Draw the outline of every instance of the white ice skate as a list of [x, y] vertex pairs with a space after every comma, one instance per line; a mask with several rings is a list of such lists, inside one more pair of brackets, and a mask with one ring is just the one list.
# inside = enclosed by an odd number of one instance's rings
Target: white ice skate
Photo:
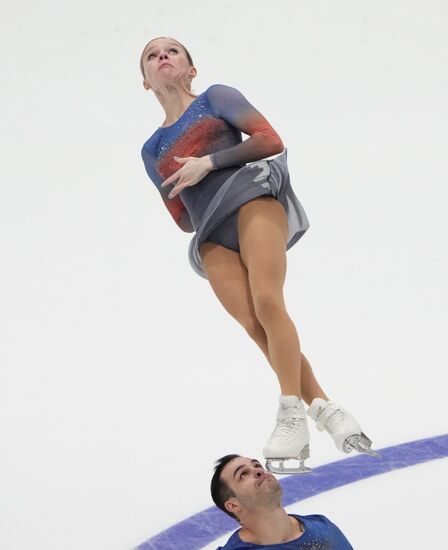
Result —
[[307, 414], [316, 422], [317, 428], [321, 431], [326, 430], [332, 437], [338, 449], [346, 453], [350, 453], [354, 449], [359, 452], [368, 454], [375, 457], [381, 457], [379, 453], [371, 449], [372, 442], [362, 431], [360, 426], [348, 411], [336, 403], [319, 398], [315, 398], [308, 409]]
[[[263, 450], [263, 454], [266, 459], [266, 469], [273, 473], [281, 474], [304, 473], [312, 471], [304, 465], [305, 459], [309, 458], [309, 435], [305, 410], [302, 401], [296, 396], [289, 396], [281, 395], [277, 417], [277, 421], [276, 426], [269, 440]], [[287, 460], [296, 460], [300, 461], [299, 467], [285, 467], [284, 462]]]

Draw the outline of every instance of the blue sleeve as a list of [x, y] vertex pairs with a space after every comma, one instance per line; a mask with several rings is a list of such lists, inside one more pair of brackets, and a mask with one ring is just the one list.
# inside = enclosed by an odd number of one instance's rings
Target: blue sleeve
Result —
[[207, 92], [209, 102], [215, 115], [223, 119], [231, 125], [250, 137], [240, 143], [211, 155], [212, 162], [215, 169], [224, 168], [263, 159], [283, 151], [284, 147], [281, 139], [263, 115], [253, 107], [245, 97], [237, 89], [224, 85], [218, 84], [210, 87]]

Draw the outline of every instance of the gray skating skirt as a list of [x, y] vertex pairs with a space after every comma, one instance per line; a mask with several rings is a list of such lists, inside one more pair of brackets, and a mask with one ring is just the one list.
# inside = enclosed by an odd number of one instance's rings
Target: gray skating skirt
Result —
[[263, 160], [247, 164], [231, 175], [220, 187], [213, 197], [204, 211], [189, 246], [188, 254], [191, 266], [198, 275], [206, 279], [208, 278], [202, 267], [202, 262], [199, 250], [200, 246], [215, 229], [229, 216], [248, 201], [263, 195], [270, 194], [284, 206], [287, 214], [289, 231], [287, 249], [291, 248], [303, 235], [309, 227], [309, 221], [303, 208], [291, 187], [287, 161], [287, 153], [286, 148], [283, 153], [271, 160]]

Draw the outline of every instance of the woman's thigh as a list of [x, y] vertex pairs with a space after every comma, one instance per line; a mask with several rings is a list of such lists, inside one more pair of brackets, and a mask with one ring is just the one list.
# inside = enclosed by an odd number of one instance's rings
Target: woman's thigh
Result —
[[272, 197], [266, 197], [253, 200], [239, 208], [238, 228], [241, 260], [248, 272], [248, 279], [254, 301], [259, 293], [265, 294], [270, 293], [274, 297], [277, 291], [279, 298], [282, 294], [282, 290], [286, 274], [286, 249], [288, 237], [288, 222], [284, 206]]
[[201, 245], [200, 251], [203, 267], [207, 275], [210, 284], [215, 294], [227, 312], [241, 324], [250, 332], [256, 329], [257, 321], [251, 296], [248, 279], [248, 273], [242, 261], [239, 253], [214, 243], [206, 242]]

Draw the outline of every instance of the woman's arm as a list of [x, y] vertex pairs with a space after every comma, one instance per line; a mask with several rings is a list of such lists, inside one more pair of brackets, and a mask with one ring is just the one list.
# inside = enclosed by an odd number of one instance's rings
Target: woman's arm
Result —
[[182, 166], [162, 183], [163, 188], [174, 185], [168, 195], [169, 199], [175, 199], [180, 192], [185, 188], [196, 184], [212, 170], [235, 166], [269, 157], [283, 151], [284, 147], [281, 139], [269, 123], [245, 98], [239, 91], [231, 87], [222, 85], [213, 85], [207, 91], [207, 96], [215, 116], [221, 118], [250, 137], [242, 142], [217, 152], [201, 157], [174, 158]]
[[249, 136], [249, 138], [238, 144], [210, 155], [214, 169], [224, 168], [262, 159], [283, 151], [284, 146], [280, 137], [262, 114], [254, 108], [244, 96], [237, 89], [227, 86], [218, 84], [210, 87], [207, 91], [209, 101], [215, 114], [225, 120], [230, 124]]

